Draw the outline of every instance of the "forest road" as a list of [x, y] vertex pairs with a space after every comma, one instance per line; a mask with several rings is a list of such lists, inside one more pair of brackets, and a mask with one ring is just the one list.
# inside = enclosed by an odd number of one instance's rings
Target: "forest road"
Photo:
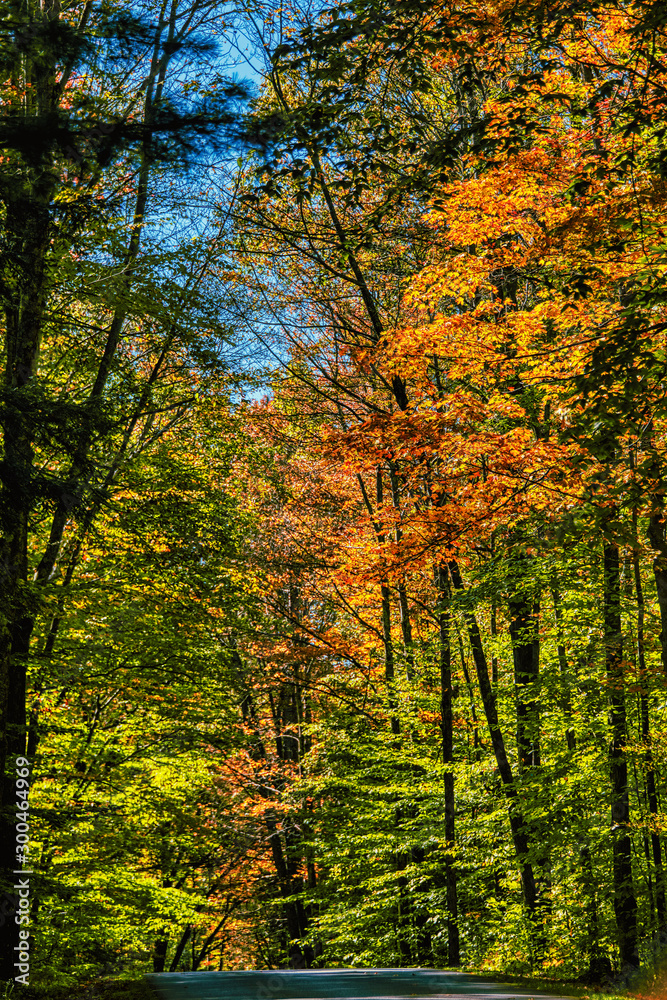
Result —
[[159, 1000], [411, 1000], [422, 997], [437, 1000], [454, 1000], [459, 997], [474, 997], [479, 1000], [572, 1000], [568, 998], [509, 984], [499, 984], [464, 973], [439, 971], [428, 969], [323, 969], [319, 970], [296, 970], [172, 973], [151, 974], [144, 977]]

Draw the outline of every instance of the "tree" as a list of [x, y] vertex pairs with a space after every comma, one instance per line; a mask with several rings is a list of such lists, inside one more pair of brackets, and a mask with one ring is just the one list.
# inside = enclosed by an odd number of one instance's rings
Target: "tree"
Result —
[[251, 625], [256, 604], [252, 581], [240, 567], [239, 550], [254, 524], [237, 507], [231, 470], [237, 458], [236, 423], [223, 398], [207, 405], [135, 462], [83, 543], [81, 572], [69, 584], [67, 612], [48, 658], [43, 652], [50, 626], [48, 616], [36, 631], [39, 713], [34, 705], [29, 736], [34, 764], [32, 798], [36, 906], [33, 913], [35, 959], [42, 981], [72, 985], [103, 964], [110, 972], [151, 960], [155, 972], [219, 962], [226, 948], [238, 949], [244, 930], [234, 930], [264, 879], [269, 857], [260, 826], [236, 777], [246, 740], [238, 728], [238, 644]]
[[[119, 5], [98, 9], [87, 3], [65, 9], [49, 4], [36, 13], [18, 5], [8, 10], [9, 43], [3, 51], [2, 210], [2, 284], [5, 379], [2, 406], [2, 554], [3, 622], [0, 636], [3, 798], [3, 897], [11, 903], [14, 867], [14, 759], [26, 753], [26, 680], [32, 631], [63, 566], [67, 586], [78, 562], [83, 538], [131, 457], [161, 437], [193, 400], [192, 388], [179, 384], [178, 369], [196, 349], [193, 319], [202, 325], [198, 339], [225, 337], [216, 311], [207, 314], [194, 304], [210, 274], [210, 241], [183, 255], [178, 252], [179, 230], [172, 230], [175, 253], [156, 252], [164, 237], [150, 232], [149, 223], [162, 202], [167, 172], [187, 163], [197, 142], [229, 128], [240, 88], [223, 79], [212, 62], [199, 76], [199, 91], [192, 89], [193, 57], [202, 58], [211, 48], [197, 37], [219, 10], [215, 4], [178, 5], [134, 14]], [[10, 918], [3, 925], [3, 977], [14, 977], [10, 959], [17, 927]], [[180, 70], [172, 82], [170, 67]]]
[[[91, 7], [81, 31], [64, 28], [58, 54], [75, 53], [59, 107], [63, 132], [44, 130], [44, 187], [52, 243], [45, 243], [38, 373], [6, 398], [7, 428], [20, 430], [13, 466], [31, 587], [15, 585], [13, 635], [25, 638], [40, 900], [34, 915], [39, 949], [74, 977], [74, 967], [459, 963], [596, 980], [650, 959], [664, 918], [664, 42], [660, 11], [650, 4], [265, 10], [256, 30], [271, 59], [246, 132], [258, 150], [231, 168], [207, 175], [219, 187], [205, 236], [186, 244], [164, 214], [172, 180], [192, 192], [203, 212], [210, 194], [194, 147], [233, 90], [216, 76], [187, 80], [190, 46], [176, 50], [177, 32], [216, 15], [217, 7], [163, 10], [164, 48], [134, 19], [121, 50]], [[224, 371], [229, 326], [261, 342], [268, 399], [237, 405], [240, 380]], [[117, 98], [106, 85], [143, 45], [148, 87], [129, 75]], [[19, 128], [8, 115], [7, 154], [38, 191]], [[59, 952], [47, 928], [76, 906], [86, 913]], [[12, 305], [22, 254], [7, 251], [6, 301]], [[7, 208], [7, 246], [24, 239]], [[125, 857], [123, 879], [109, 879], [110, 867]], [[144, 808], [128, 808], [126, 796], [141, 796]]]
[[[283, 205], [291, 184], [309, 239], [321, 238], [313, 207], [322, 197], [350, 267], [349, 282], [363, 301], [371, 327], [364, 352], [350, 352], [349, 384], [372, 370], [379, 386], [402, 386], [395, 407], [343, 428], [335, 453], [337, 460], [388, 464], [408, 485], [408, 515], [401, 511], [401, 558], [416, 548], [450, 556], [506, 547], [506, 588], [516, 679], [519, 748], [524, 767], [540, 763], [538, 643], [533, 631], [539, 591], [526, 591], [526, 559], [568, 533], [581, 536], [574, 510], [584, 504], [590, 532], [607, 554], [630, 536], [627, 513], [638, 495], [651, 496], [651, 481], [629, 480], [618, 460], [659, 420], [660, 403], [647, 387], [661, 376], [654, 338], [662, 338], [660, 291], [648, 276], [662, 203], [656, 188], [655, 144], [662, 68], [644, 44], [636, 72], [626, 61], [632, 44], [647, 37], [648, 12], [626, 12], [618, 19], [596, 9], [566, 34], [560, 12], [549, 22], [542, 13], [465, 12], [465, 17], [403, 6], [397, 13], [363, 8], [328, 13], [275, 52], [274, 79], [289, 79], [289, 96], [276, 112], [284, 128], [263, 191]], [[359, 265], [360, 227], [344, 238], [340, 219], [349, 211], [354, 226], [379, 204], [374, 219], [405, 190], [433, 200], [427, 267], [413, 287], [414, 320], [384, 324]], [[624, 678], [618, 654], [608, 672], [614, 748], [610, 761], [614, 825], [614, 876], [622, 963], [637, 963], [633, 890], [630, 886]], [[434, 140], [420, 112], [403, 114], [397, 143], [376, 126], [390, 99], [416, 87], [425, 90], [424, 104], [448, 109], [446, 134]], [[465, 614], [501, 775], [513, 790], [477, 622], [467, 607]], [[524, 813], [514, 811], [515, 842], [526, 873], [528, 911], [538, 907]], [[439, 172], [430, 174], [396, 162], [396, 145]], [[629, 199], [628, 172], [643, 193], [641, 215]], [[273, 227], [295, 250], [300, 225]], [[644, 237], [641, 252], [617, 233], [631, 227]], [[385, 601], [382, 618], [387, 662], [391, 651]], [[607, 615], [604, 628], [608, 649], [618, 629]], [[654, 510], [652, 536], [659, 549], [661, 514]], [[369, 195], [368, 179], [382, 172], [386, 180]], [[645, 474], [657, 476], [655, 443]], [[380, 84], [390, 97], [377, 113]], [[334, 192], [344, 192], [344, 209], [335, 203]]]

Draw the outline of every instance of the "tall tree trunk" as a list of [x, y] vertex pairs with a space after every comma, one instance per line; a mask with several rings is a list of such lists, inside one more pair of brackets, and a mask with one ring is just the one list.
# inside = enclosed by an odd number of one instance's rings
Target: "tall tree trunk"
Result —
[[[391, 606], [390, 591], [386, 581], [381, 581], [381, 609], [382, 631], [385, 660], [385, 678], [387, 685], [391, 728], [393, 733], [398, 734], [400, 730], [400, 726], [396, 711], [397, 707], [394, 689], [395, 670], [394, 659], [394, 649], [391, 631]], [[384, 544], [386, 538], [379, 512], [383, 502], [382, 468], [378, 466], [376, 470], [376, 500], [378, 508], [378, 516], [374, 511], [364, 482], [361, 476], [357, 474], [357, 480], [359, 484], [364, 502], [379, 545]]]
[[407, 590], [404, 580], [401, 580], [398, 585], [399, 611], [402, 637], [405, 652], [406, 674], [408, 681], [414, 680], [415, 674], [413, 636], [408, 603]]
[[651, 514], [647, 534], [652, 547], [658, 553], [655, 557], [653, 563], [653, 569], [661, 621], [661, 631], [660, 635], [661, 649], [661, 658], [663, 673], [667, 679], [667, 535], [664, 517], [664, 501], [662, 495], [658, 499], [658, 509]]
[[[409, 681], [413, 680], [415, 673], [412, 625], [410, 617], [406, 584], [403, 574], [398, 583], [399, 613], [406, 665], [406, 676]], [[394, 462], [389, 461], [388, 465], [389, 477], [393, 506], [400, 518], [400, 495], [398, 478]], [[400, 524], [397, 524], [395, 531], [396, 545], [400, 546], [402, 535]]]
[[566, 739], [568, 750], [572, 752], [576, 746], [576, 741], [573, 723], [570, 682], [563, 626], [561, 601], [558, 586], [553, 582], [551, 590], [557, 633], [557, 650], [561, 687], [561, 705], [566, 725]]
[[[400, 725], [396, 713], [397, 706], [394, 690], [395, 670], [394, 649], [391, 631], [391, 602], [389, 585], [383, 579], [381, 586], [382, 627], [385, 656], [385, 678], [387, 685], [389, 701], [391, 729], [397, 735], [400, 731]], [[383, 482], [382, 469], [379, 465], [376, 472], [376, 499], [379, 513], [383, 504]], [[384, 545], [385, 535], [380, 520], [377, 534], [379, 543]]]
[[162, 935], [154, 941], [152, 958], [153, 972], [158, 973], [164, 972], [169, 940], [164, 931]]
[[[284, 834], [285, 847], [274, 810], [266, 810], [264, 820], [269, 836], [269, 842], [280, 894], [284, 901], [283, 910], [287, 927], [287, 934], [290, 941], [301, 938], [305, 934], [309, 921], [308, 913], [300, 900], [291, 900], [292, 896], [303, 888], [303, 883], [298, 874], [300, 866], [293, 860], [302, 834], [290, 837], [289, 831]], [[290, 717], [287, 722], [297, 717], [296, 706], [280, 692], [278, 700], [269, 690], [269, 700], [275, 728], [277, 756], [282, 760], [292, 760], [294, 747], [299, 748], [298, 740], [285, 741], [280, 738], [285, 721], [283, 713], [286, 707]], [[265, 744], [261, 737], [252, 693], [248, 690], [242, 702], [243, 719], [250, 723], [255, 732], [256, 740], [253, 755], [255, 759], [268, 760]], [[275, 799], [275, 787], [262, 786], [258, 790], [265, 799]], [[240, 657], [235, 652], [235, 659], [240, 663]]]
[[[495, 593], [492, 598], [490, 622], [492, 640], [495, 640], [497, 633], [497, 603]], [[494, 649], [492, 657], [492, 683], [495, 688], [498, 683], [498, 658]]]
[[[666, 915], [664, 876], [659, 835], [657, 832], [658, 808], [656, 782], [650, 730], [649, 695], [647, 687], [647, 672], [645, 654], [644, 626], [645, 622], [645, 609], [639, 556], [637, 530], [637, 512], [634, 508], [633, 513], [634, 542], [632, 555], [637, 611], [637, 648], [639, 681], [641, 738], [644, 745], [644, 769], [650, 829], [651, 850], [655, 875], [656, 893], [656, 909], [659, 927], [664, 927]], [[634, 456], [631, 450], [631, 464]]]
[[438, 591], [438, 610], [441, 690], [441, 714], [442, 748], [444, 772], [445, 814], [445, 836], [446, 844], [445, 867], [448, 939], [448, 966], [455, 967], [460, 966], [460, 941], [458, 923], [457, 873], [455, 865], [455, 800], [453, 730], [453, 702], [450, 631], [451, 621], [449, 580], [446, 563], [441, 563], [436, 569], [436, 580]]
[[400, 734], [400, 725], [397, 715], [397, 705], [394, 687], [395, 675], [394, 650], [391, 632], [391, 600], [389, 588], [384, 582], [381, 586], [381, 606], [383, 642], [385, 654], [385, 680], [387, 686], [391, 729], [394, 734]]
[[473, 687], [464, 650], [462, 637], [460, 632], [457, 627], [457, 638], [461, 665], [468, 694], [470, 706], [470, 718], [473, 728], [473, 759], [476, 760], [480, 759], [482, 746], [475, 703]]
[[[212, 951], [211, 947], [217, 936], [224, 926], [228, 918], [227, 913], [218, 923], [210, 934], [205, 937], [197, 954], [193, 956], [193, 964], [192, 962], [193, 971], [197, 970], [206, 956], [207, 952]], [[303, 963], [308, 965], [311, 963]]]
[[303, 937], [306, 931], [308, 922], [306, 912], [300, 900], [290, 900], [292, 896], [302, 888], [300, 882], [297, 878], [297, 867], [292, 861], [287, 859], [276, 819], [268, 813], [265, 820], [269, 836], [269, 841], [275, 868], [277, 874], [280, 893], [284, 900], [284, 910], [289, 938], [292, 941]]
[[[544, 776], [529, 775], [529, 772], [540, 766], [540, 721], [539, 660], [540, 654], [539, 631], [539, 598], [531, 593], [530, 562], [523, 553], [514, 562], [516, 588], [509, 596], [510, 635], [512, 640], [516, 712], [516, 733], [519, 768], [525, 774], [524, 785], [525, 792], [529, 794], [534, 782], [544, 783]], [[545, 916], [551, 899], [549, 891], [551, 866], [547, 839], [535, 821], [532, 833], [539, 860], [536, 875], [542, 911]]]
[[[491, 598], [490, 625], [490, 629], [493, 646], [491, 661], [491, 677], [494, 688], [498, 685], [498, 658], [495, 643], [497, 635], [497, 617], [498, 607], [497, 596], [494, 589]], [[490, 553], [492, 561], [495, 557], [496, 549], [496, 532], [492, 531], [490, 541]], [[482, 459], [483, 465], [483, 481], [486, 482], [487, 474], [487, 461], [484, 455]]]
[[[13, 263], [4, 270], [13, 278], [4, 282], [2, 295], [6, 329], [5, 403], [2, 414], [3, 447], [1, 508], [0, 591], [0, 765], [1, 794], [0, 835], [0, 885], [3, 907], [12, 906], [0, 923], [0, 977], [11, 981], [17, 971], [13, 966], [19, 928], [14, 919], [16, 901], [13, 870], [21, 867], [17, 862], [14, 824], [16, 807], [15, 760], [26, 752], [26, 682], [29, 647], [34, 623], [35, 608], [27, 587], [30, 513], [33, 505], [34, 445], [33, 417], [35, 377], [42, 335], [42, 321], [48, 286], [47, 262], [51, 232], [50, 206], [56, 185], [50, 155], [45, 151], [34, 169], [25, 168], [23, 185], [18, 179], [13, 197], [7, 198], [4, 229], [5, 254]], [[55, 85], [53, 79], [36, 81], [38, 110], [47, 115], [51, 109], [40, 88]], [[47, 20], [47, 4], [42, 11]]]
[[614, 909], [618, 931], [622, 966], [635, 966], [639, 965], [637, 939], [637, 906], [633, 885], [629, 826], [630, 816], [627, 762], [625, 752], [627, 740], [627, 729], [624, 682], [619, 550], [617, 545], [605, 542], [603, 555], [604, 577], [604, 626], [607, 680], [609, 688], [611, 742], [609, 754], [612, 790], [611, 811], [613, 846]]
[[[593, 983], [605, 976], [611, 974], [611, 963], [608, 955], [603, 953], [600, 943], [600, 923], [598, 901], [598, 887], [595, 881], [591, 853], [588, 843], [582, 842], [580, 846], [580, 863], [581, 867], [580, 884], [585, 903], [589, 961], [587, 980]], [[561, 705], [566, 726], [566, 738], [568, 750], [573, 754], [577, 747], [573, 721], [569, 675], [569, 668], [565, 644], [560, 593], [557, 585], [554, 581], [551, 589], [557, 630], [557, 651], [561, 681]], [[577, 795], [576, 803], [577, 811], [583, 811], [585, 807]]]
[[[181, 959], [193, 930], [192, 924], [187, 924], [176, 947], [169, 969], [171, 973], [176, 972]], [[199, 906], [194, 909], [198, 912], [203, 908]], [[153, 972], [163, 971], [154, 968]], [[164, 957], [163, 959], [163, 968], [164, 966]]]
[[582, 888], [585, 901], [585, 907], [588, 937], [589, 968], [587, 977], [588, 981], [595, 983], [612, 972], [611, 963], [608, 955], [603, 953], [600, 943], [600, 923], [598, 901], [598, 887], [594, 875], [591, 853], [588, 845], [583, 845], [580, 850]]
[[[61, 54], [44, 29], [61, 18], [61, 5], [55, 0], [46, 0], [35, 9], [41, 22], [34, 35], [37, 50], [27, 50], [13, 88], [22, 104], [15, 109], [24, 120], [48, 123], [41, 148], [38, 139], [17, 172], [16, 183], [4, 188], [5, 217], [2, 235], [5, 259], [11, 261], [11, 281], [4, 281], [0, 296], [5, 317], [6, 365], [3, 384], [10, 393], [1, 418], [4, 454], [2, 473], [0, 565], [0, 602], [7, 615], [0, 627], [0, 888], [4, 902], [12, 900], [13, 870], [17, 867], [12, 814], [15, 807], [13, 760], [26, 752], [26, 684], [27, 664], [38, 604], [29, 594], [29, 522], [34, 503], [34, 392], [52, 271], [51, 248], [53, 204], [58, 182], [49, 130], [62, 111], [61, 99], [74, 65], [62, 72]], [[56, 565], [73, 499], [71, 495], [86, 481], [86, 458], [96, 430], [82, 409], [83, 429], [72, 437], [72, 462], [52, 519], [49, 538], [34, 577], [39, 586], [48, 582]], [[124, 271], [128, 288], [143, 228], [151, 164], [148, 152], [152, 142], [147, 129], [139, 169], [135, 207]], [[114, 314], [89, 400], [98, 404], [108, 379], [126, 314], [125, 306], [119, 306]], [[162, 88], [169, 59], [159, 49], [164, 27], [162, 20], [156, 30], [154, 56], [144, 91], [145, 122], [150, 122], [152, 103]], [[0, 977], [11, 979], [14, 975], [12, 960], [18, 929], [12, 916], [0, 922]], [[79, 27], [85, 28], [86, 14]]]
[[[519, 808], [516, 786], [506, 750], [504, 738], [500, 727], [495, 696], [490, 680], [487, 662], [475, 613], [466, 609], [464, 616], [477, 673], [483, 705], [498, 769], [506, 797], [514, 848], [520, 871], [524, 901], [527, 913], [532, 922], [536, 925], [538, 916], [538, 892], [532, 864], [529, 860], [529, 828]], [[455, 590], [464, 591], [464, 586], [457, 562], [452, 559], [448, 565]]]
[[510, 628], [513, 650], [517, 719], [517, 743], [520, 765], [523, 770], [540, 765], [540, 752], [539, 651], [539, 602], [522, 590], [511, 596], [509, 602]]
[[[661, 622], [660, 640], [661, 644], [661, 659], [663, 674], [667, 679], [667, 528], [665, 522], [665, 485], [661, 458], [656, 449], [653, 440], [653, 421], [650, 420], [644, 435], [644, 447], [649, 454], [650, 460], [650, 475], [656, 485], [650, 497], [651, 507], [647, 536], [652, 547], [657, 553], [652, 563]], [[630, 465], [634, 472], [635, 456], [631, 448], [630, 457]], [[635, 533], [636, 531], [636, 511], [635, 513]]]

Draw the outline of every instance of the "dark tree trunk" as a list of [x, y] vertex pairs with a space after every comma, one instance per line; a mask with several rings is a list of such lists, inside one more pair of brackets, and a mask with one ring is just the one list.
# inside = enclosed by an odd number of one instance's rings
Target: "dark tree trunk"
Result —
[[663, 673], [667, 679], [667, 535], [665, 527], [663, 505], [664, 501], [660, 496], [658, 510], [652, 514], [649, 520], [648, 537], [652, 547], [659, 554], [654, 558], [653, 569], [661, 621], [661, 631], [660, 635], [661, 647], [661, 658]]
[[573, 726], [573, 721], [569, 672], [563, 627], [560, 594], [557, 585], [553, 584], [551, 589], [557, 632], [557, 650], [561, 687], [561, 707], [567, 727], [566, 732], [566, 743], [569, 751], [574, 751], [576, 744], [575, 732]]
[[281, 895], [285, 900], [284, 909], [289, 938], [291, 941], [304, 937], [308, 922], [306, 912], [300, 900], [293, 901], [288, 899], [302, 888], [297, 876], [297, 868], [294, 863], [287, 859], [276, 820], [267, 815], [266, 822], [274, 864], [278, 878], [279, 887]]
[[600, 924], [598, 902], [598, 888], [594, 874], [590, 849], [585, 844], [580, 851], [582, 888], [585, 899], [585, 907], [588, 937], [589, 966], [587, 979], [592, 983], [598, 982], [603, 978], [610, 975], [612, 971], [609, 955], [603, 953], [600, 943]]
[[27, 595], [29, 518], [33, 503], [32, 492], [34, 473], [32, 394], [42, 332], [42, 318], [47, 290], [47, 260], [51, 231], [50, 206], [55, 180], [49, 158], [46, 154], [28, 182], [7, 199], [4, 232], [5, 252], [10, 260], [20, 262], [12, 281], [3, 283], [3, 308], [6, 326], [6, 366], [3, 385], [8, 392], [2, 415], [3, 448], [1, 509], [0, 598], [4, 618], [0, 630], [0, 771], [2, 808], [0, 822], [0, 888], [3, 908], [12, 907], [0, 924], [0, 976], [7, 980], [14, 979], [14, 949], [18, 944], [18, 927], [13, 914], [13, 871], [18, 868], [14, 825], [16, 804], [15, 758], [26, 753], [26, 675], [30, 640], [34, 625], [34, 610]]
[[[40, 416], [35, 417], [36, 377], [44, 329], [44, 317], [53, 278], [52, 217], [59, 176], [54, 164], [52, 122], [59, 120], [65, 107], [60, 103], [74, 66], [62, 73], [62, 52], [58, 50], [59, 32], [43, 31], [62, 17], [61, 4], [47, 0], [36, 9], [34, 44], [16, 64], [15, 94], [27, 93], [29, 100], [17, 109], [23, 122], [27, 108], [33, 124], [48, 123], [40, 146], [40, 128], [36, 127], [28, 156], [14, 146], [15, 164], [11, 185], [3, 184], [0, 192], [5, 208], [1, 237], [6, 276], [0, 291], [0, 301], [5, 320], [6, 364], [3, 387], [9, 391], [1, 419], [3, 439], [0, 564], [0, 605], [7, 616], [0, 629], [0, 889], [5, 919], [0, 920], [0, 978], [14, 978], [13, 957], [18, 928], [8, 910], [16, 861], [13, 822], [15, 804], [14, 757], [26, 753], [26, 676], [30, 642], [39, 605], [27, 585], [30, 518], [38, 497], [33, 452]], [[82, 430], [73, 434], [70, 442], [72, 461], [68, 475], [62, 480], [47, 544], [34, 576], [39, 587], [48, 582], [56, 564], [74, 493], [85, 483], [88, 453], [96, 432], [91, 419], [82, 417]], [[137, 182], [137, 195], [126, 260], [127, 288], [131, 282], [131, 267], [138, 253], [148, 193], [151, 138], [146, 130]], [[116, 308], [88, 402], [98, 404], [108, 379], [126, 315], [124, 306]], [[149, 121], [155, 89], [162, 87], [168, 61], [157, 46], [143, 94], [145, 120]], [[37, 720], [35, 713], [30, 748], [34, 749]], [[17, 21], [18, 49], [24, 46]], [[165, 25], [157, 27], [158, 41]]]
[[[494, 688], [498, 685], [498, 658], [495, 646], [495, 640], [497, 636], [497, 613], [498, 609], [497, 596], [494, 590], [491, 599], [490, 629], [492, 640], [494, 644], [491, 660], [491, 677]], [[493, 560], [496, 550], [496, 534], [494, 530], [491, 535], [490, 543], [491, 557]], [[483, 478], [486, 482], [487, 472], [487, 466], [486, 459], [483, 459]]]
[[[472, 611], [465, 611], [464, 616], [477, 673], [483, 705], [498, 769], [507, 801], [513, 843], [521, 875], [524, 902], [529, 918], [536, 923], [538, 914], [538, 894], [532, 863], [528, 860], [529, 850], [529, 828], [518, 806], [516, 786], [506, 750], [504, 738], [500, 727], [495, 696], [490, 680], [487, 662], [476, 617]], [[464, 588], [458, 564], [452, 559], [449, 566], [454, 588], [462, 592]]]
[[407, 588], [402, 580], [398, 585], [399, 608], [401, 629], [405, 653], [406, 671], [406, 676], [409, 681], [413, 680], [415, 675], [412, 624], [411, 625], [407, 593]]
[[[193, 928], [191, 924], [188, 924], [182, 934], [174, 953], [174, 955], [170, 964], [169, 972], [176, 972], [182, 956], [192, 933]], [[163, 971], [161, 970], [156, 970], [154, 967], [154, 971]], [[163, 966], [164, 964], [164, 957], [163, 959]]]
[[647, 675], [644, 632], [645, 609], [638, 548], [637, 547], [637, 514], [635, 509], [633, 513], [633, 523], [635, 542], [632, 554], [637, 610], [637, 648], [639, 679], [641, 737], [644, 745], [644, 768], [650, 827], [650, 838], [656, 889], [655, 898], [658, 923], [660, 927], [665, 927], [666, 911], [664, 879], [660, 841], [657, 831], [658, 806], [654, 764], [650, 730], [649, 697], [647, 686]]
[[445, 867], [448, 938], [448, 966], [455, 967], [460, 966], [460, 942], [458, 922], [457, 872], [455, 865], [455, 804], [453, 728], [453, 704], [450, 631], [450, 592], [447, 565], [441, 563], [436, 570], [436, 579], [438, 590], [438, 606], [441, 694], [441, 714], [442, 748], [444, 772], [445, 814], [445, 836], [446, 844]]
[[[385, 678], [387, 685], [391, 730], [397, 735], [400, 731], [400, 726], [396, 711], [397, 707], [394, 689], [395, 668], [394, 661], [394, 650], [391, 632], [391, 604], [389, 587], [386, 582], [381, 581], [381, 608], [382, 630], [385, 664]], [[380, 518], [380, 510], [383, 500], [382, 468], [377, 466], [376, 473], [376, 498], [378, 509], [378, 517], [375, 513], [362, 477], [357, 474], [357, 479], [368, 514], [379, 545], [383, 545], [386, 537]]]
[[[608, 955], [602, 952], [600, 941], [600, 925], [598, 901], [598, 888], [594, 875], [591, 853], [588, 844], [584, 843], [580, 848], [580, 863], [581, 867], [580, 882], [585, 904], [589, 961], [589, 966], [587, 978], [591, 983], [597, 982], [606, 975], [611, 975], [611, 964]], [[573, 753], [576, 749], [576, 737], [573, 725], [568, 662], [563, 631], [562, 612], [558, 587], [554, 582], [552, 586], [552, 595], [557, 631], [557, 650], [561, 683], [561, 705], [567, 727], [566, 736], [568, 750]], [[578, 809], [584, 810], [584, 803], [577, 802]]]
[[[399, 611], [406, 666], [406, 675], [408, 680], [414, 680], [415, 670], [412, 625], [410, 617], [407, 590], [404, 578], [400, 578], [398, 585]], [[399, 518], [401, 509], [400, 502], [399, 480], [394, 463], [389, 461], [388, 468], [393, 506]], [[400, 524], [397, 524], [395, 531], [396, 545], [400, 545], [402, 536]]]
[[[494, 594], [491, 606], [491, 617], [490, 622], [492, 639], [495, 639], [497, 635], [497, 602]], [[492, 683], [495, 688], [498, 683], [498, 658], [494, 650], [492, 657]]]
[[154, 973], [163, 973], [165, 965], [168, 946], [168, 938], [164, 937], [160, 937], [154, 941], [152, 961]]
[[627, 762], [625, 752], [627, 733], [624, 682], [619, 550], [616, 544], [604, 543], [604, 625], [607, 679], [609, 691], [611, 742], [609, 755], [612, 790], [611, 811], [613, 846], [614, 909], [618, 931], [621, 962], [623, 966], [635, 966], [639, 965], [637, 939], [637, 906], [633, 885], [629, 827], [630, 817]]
[[[513, 657], [516, 711], [516, 734], [519, 770], [524, 773], [524, 786], [527, 793], [535, 784], [544, 782], [544, 776], [533, 773], [541, 765], [540, 744], [540, 689], [539, 664], [540, 654], [539, 631], [539, 598], [531, 593], [530, 576], [530, 560], [521, 553], [514, 563], [516, 589], [510, 594], [508, 604]], [[551, 869], [547, 832], [543, 824], [536, 820], [531, 831], [536, 864], [537, 893], [541, 904], [542, 913], [545, 917], [549, 906]]]
[[395, 673], [394, 650], [391, 632], [391, 601], [389, 588], [383, 583], [381, 587], [381, 599], [382, 621], [383, 640], [385, 656], [385, 680], [387, 685], [391, 728], [394, 734], [400, 734], [400, 725], [397, 715], [397, 706], [394, 688]]
[[[227, 914], [218, 923], [211, 933], [204, 939], [198, 952], [193, 957], [193, 971], [197, 970], [208, 953], [212, 951], [212, 947], [213, 943], [227, 921]], [[308, 968], [310, 963], [304, 963]]]
[[540, 651], [538, 626], [539, 614], [539, 602], [522, 592], [512, 596], [509, 601], [510, 623], [510, 634], [512, 638], [517, 718], [517, 746], [521, 769], [527, 769], [540, 764], [540, 743], [539, 658]]
[[[284, 834], [279, 828], [275, 814], [268, 810], [264, 818], [269, 837], [269, 842], [280, 894], [284, 901], [283, 910], [287, 927], [287, 936], [290, 941], [303, 937], [308, 925], [308, 913], [300, 900], [293, 901], [289, 898], [303, 889], [303, 880], [298, 876], [299, 866], [293, 859], [300, 839], [300, 834], [291, 837], [288, 829]], [[276, 747], [280, 760], [292, 760], [293, 747], [299, 748], [299, 741], [281, 739], [280, 735], [285, 724], [298, 717], [294, 699], [285, 697], [282, 689], [276, 702], [271, 691], [269, 697], [276, 735]], [[266, 748], [260, 734], [253, 696], [247, 691], [241, 705], [244, 719], [250, 723], [255, 730], [256, 740], [253, 755], [257, 759], [267, 760]], [[275, 790], [260, 785], [260, 794], [267, 799], [275, 797]], [[287, 707], [288, 719], [283, 714]], [[295, 694], [298, 687], [296, 683], [293, 690]]]
[[[385, 678], [387, 685], [390, 715], [390, 721], [392, 732], [396, 734], [400, 733], [400, 726], [397, 714], [397, 706], [394, 688], [395, 670], [394, 649], [391, 631], [391, 598], [388, 584], [384, 580], [381, 584], [381, 604], [383, 640], [385, 656]], [[383, 503], [383, 486], [382, 469], [378, 466], [376, 474], [376, 498], [379, 512]], [[377, 534], [379, 544], [383, 544], [385, 540], [385, 534], [380, 523], [378, 523]]]
[[462, 636], [457, 628], [457, 639], [462, 670], [468, 694], [470, 706], [470, 715], [473, 728], [473, 759], [479, 760], [482, 746], [482, 742], [480, 736], [478, 720], [474, 696], [474, 691], [464, 651]]

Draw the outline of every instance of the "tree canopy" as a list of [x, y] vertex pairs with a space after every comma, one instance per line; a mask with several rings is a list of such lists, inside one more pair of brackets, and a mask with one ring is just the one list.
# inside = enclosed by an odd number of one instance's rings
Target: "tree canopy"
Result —
[[463, 967], [597, 985], [660, 969], [666, 936], [667, 640], [666, 384], [667, 18], [663, 3], [358, 3], [334, 5], [233, 5], [210, 0], [134, 5], [78, 2], [6, 5], [0, 61], [0, 323], [3, 339], [0, 601], [2, 975], [7, 982], [73, 989], [95, 978], [177, 970], [330, 966]]

